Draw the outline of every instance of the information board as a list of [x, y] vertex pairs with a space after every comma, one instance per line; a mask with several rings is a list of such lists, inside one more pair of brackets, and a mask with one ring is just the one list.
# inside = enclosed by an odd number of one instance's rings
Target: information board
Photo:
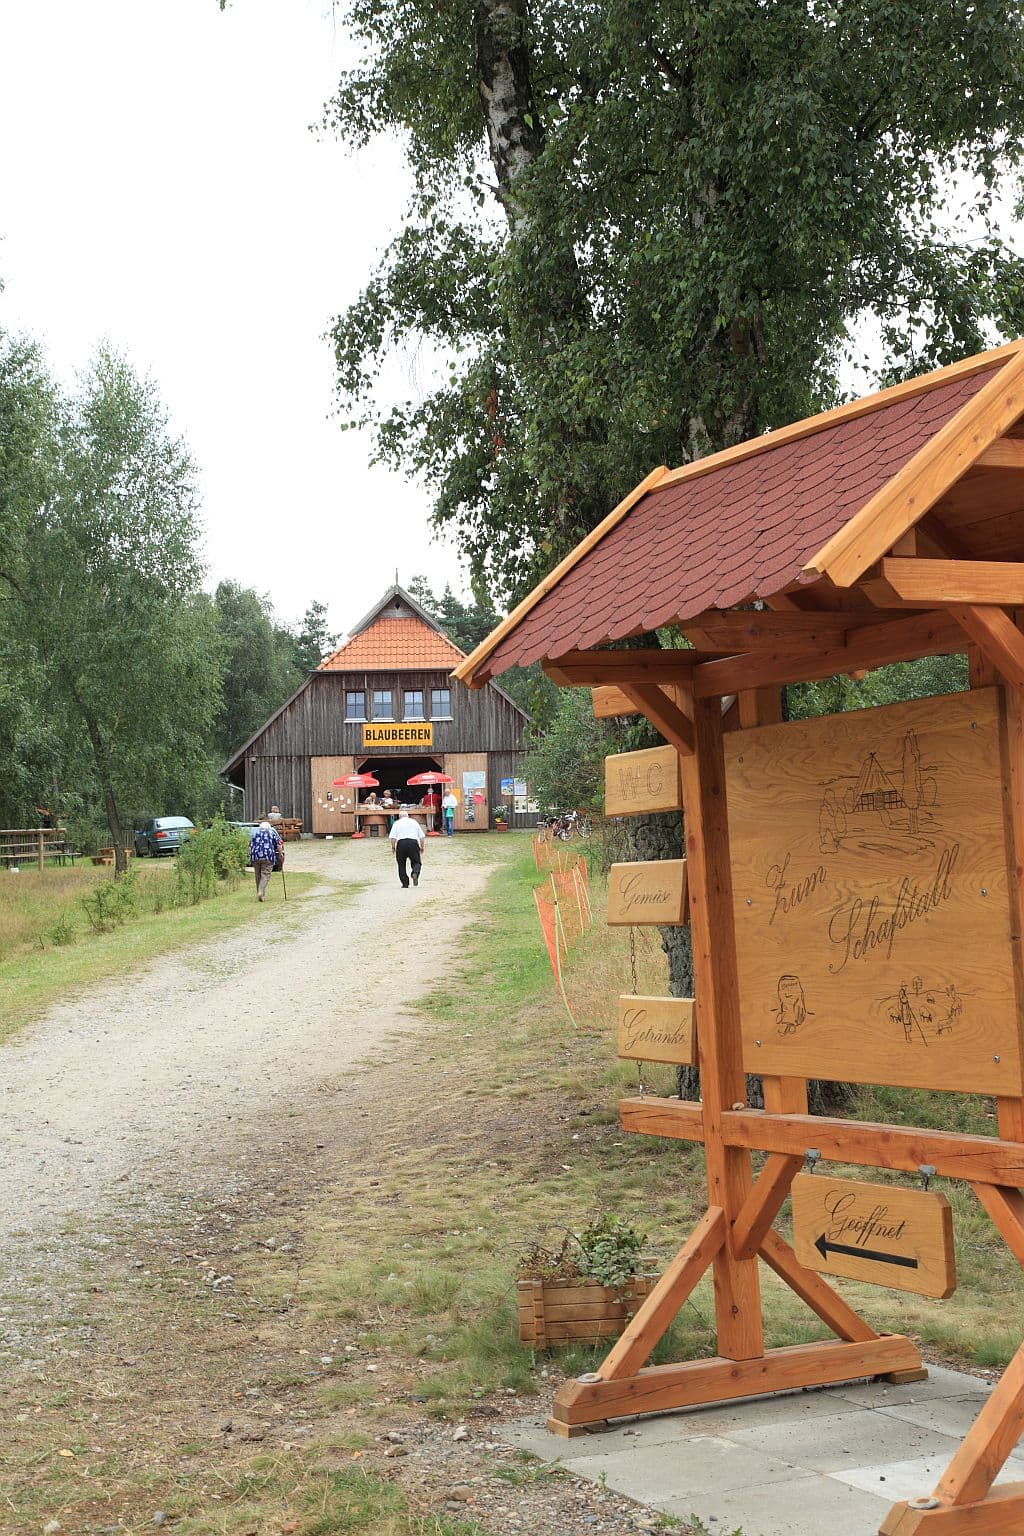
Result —
[[1015, 1095], [1021, 1094], [1021, 1040], [1011, 918], [1001, 697], [997, 688], [732, 733], [725, 740], [731, 865], [745, 1067], [760, 1073]]

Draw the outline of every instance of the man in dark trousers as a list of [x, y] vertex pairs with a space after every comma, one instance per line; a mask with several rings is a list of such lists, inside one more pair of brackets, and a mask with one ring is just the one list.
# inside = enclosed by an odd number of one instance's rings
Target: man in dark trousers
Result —
[[410, 866], [413, 886], [417, 886], [420, 877], [422, 852], [425, 836], [423, 829], [419, 822], [407, 814], [403, 814], [395, 821], [390, 830], [389, 836], [396, 855], [400, 882], [403, 888], [408, 888]]

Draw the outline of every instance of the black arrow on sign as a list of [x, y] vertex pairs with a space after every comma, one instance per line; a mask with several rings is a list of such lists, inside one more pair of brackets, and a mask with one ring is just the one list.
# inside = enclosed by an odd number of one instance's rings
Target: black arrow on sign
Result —
[[918, 1268], [918, 1261], [914, 1258], [847, 1245], [829, 1242], [823, 1233], [815, 1242], [814, 1246], [826, 1262], [829, 1252], [848, 1255], [876, 1262], [914, 1269]]

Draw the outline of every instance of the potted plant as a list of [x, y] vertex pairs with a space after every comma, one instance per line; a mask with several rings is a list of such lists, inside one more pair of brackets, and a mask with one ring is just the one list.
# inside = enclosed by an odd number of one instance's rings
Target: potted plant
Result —
[[520, 1342], [540, 1349], [570, 1341], [617, 1337], [655, 1283], [655, 1276], [643, 1272], [642, 1254], [647, 1238], [623, 1218], [605, 1215], [594, 1220], [579, 1233], [567, 1232], [556, 1249], [534, 1242], [519, 1261], [517, 1290]]
[[493, 822], [494, 830], [501, 831], [507, 831], [509, 827], [508, 812], [505, 806], [500, 806], [495, 809], [494, 813]]

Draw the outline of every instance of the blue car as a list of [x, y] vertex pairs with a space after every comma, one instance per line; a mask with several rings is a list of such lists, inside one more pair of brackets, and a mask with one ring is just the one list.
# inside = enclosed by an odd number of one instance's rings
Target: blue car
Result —
[[136, 830], [134, 836], [135, 853], [138, 857], [176, 854], [195, 829], [194, 824], [188, 817], [170, 817], [153, 818], [141, 828]]

